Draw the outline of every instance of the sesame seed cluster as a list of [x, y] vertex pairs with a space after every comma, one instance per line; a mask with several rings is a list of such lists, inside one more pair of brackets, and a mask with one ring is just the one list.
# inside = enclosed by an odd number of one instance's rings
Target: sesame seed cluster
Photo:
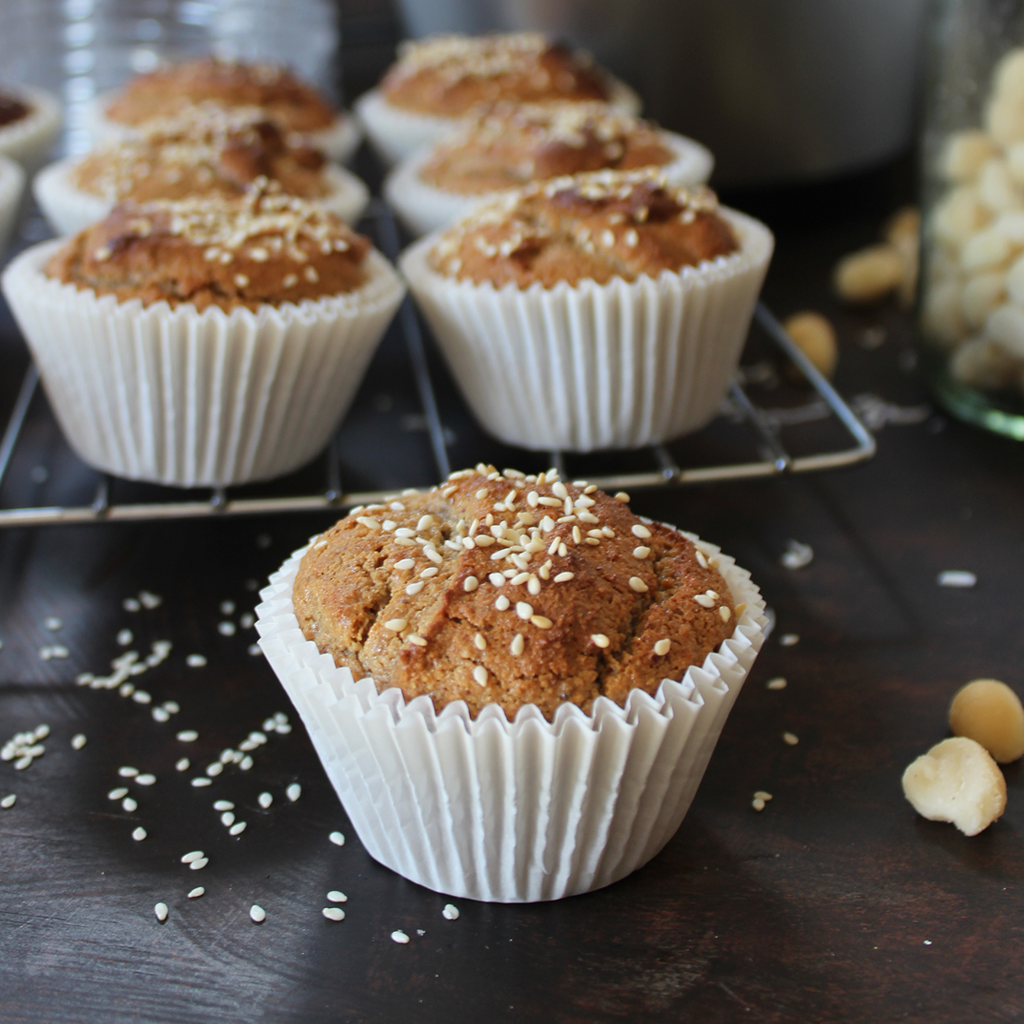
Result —
[[138, 138], [127, 139], [95, 150], [76, 163], [70, 178], [76, 188], [114, 202], [129, 199], [139, 203], [160, 199], [181, 199], [215, 193], [237, 195], [261, 176], [279, 182], [285, 192], [305, 198], [320, 198], [328, 192], [323, 173], [324, 156], [315, 150], [287, 139], [265, 112], [255, 107], [226, 108], [207, 102], [187, 108], [172, 117], [159, 118], [145, 124]]
[[573, 285], [587, 278], [602, 284], [617, 276], [631, 282], [642, 274], [656, 276], [664, 270], [674, 271], [736, 252], [740, 246], [727, 222], [718, 213], [717, 197], [708, 188], [671, 187], [656, 167], [630, 171], [607, 170], [533, 183], [481, 206], [442, 235], [427, 257], [432, 270], [448, 277], [499, 286], [512, 282], [524, 289], [537, 281], [547, 288], [563, 281]]
[[655, 127], [639, 119], [619, 113], [604, 103], [500, 104], [480, 114], [462, 135], [437, 147], [434, 156], [421, 168], [420, 177], [431, 185], [454, 193], [473, 194], [521, 186], [529, 182], [607, 168], [626, 169], [663, 165], [673, 160], [673, 152], [665, 145]]
[[285, 129], [297, 132], [316, 131], [330, 126], [336, 117], [332, 107], [311, 87], [300, 81], [285, 68], [267, 63], [247, 63], [206, 57], [167, 65], [133, 78], [106, 108], [105, 113], [110, 120], [127, 125], [140, 125], [153, 119], [179, 114], [183, 109], [203, 101], [212, 101], [225, 108], [259, 106]]
[[351, 292], [368, 280], [364, 262], [371, 243], [317, 204], [283, 193], [278, 184], [259, 177], [241, 197], [210, 196], [172, 201], [162, 200], [141, 204], [126, 203], [116, 207], [106, 219], [75, 236], [51, 258], [45, 269], [47, 275], [103, 295], [114, 294], [121, 301], [139, 297], [145, 305], [158, 301], [194, 304], [200, 311], [214, 304], [226, 311], [243, 306], [254, 310], [261, 305], [300, 301]]
[[428, 694], [439, 711], [450, 702], [464, 699], [474, 717], [485, 704], [500, 704], [509, 717], [532, 702], [550, 719], [561, 702], [571, 701], [586, 711], [600, 694], [622, 705], [633, 687], [653, 694], [664, 678], [677, 680], [732, 634], [739, 613], [715, 562], [678, 531], [632, 514], [625, 493], [611, 497], [584, 481], [563, 482], [555, 470], [533, 475], [481, 465], [455, 474], [429, 492], [406, 491], [383, 504], [358, 508], [313, 542], [303, 559], [292, 591], [297, 617], [305, 636], [359, 678], [371, 675], [379, 691], [397, 685], [408, 699]]
[[512, 33], [474, 37], [455, 34], [433, 36], [424, 40], [404, 43], [399, 52], [399, 59], [384, 78], [381, 88], [389, 103], [402, 108], [445, 116], [463, 116], [481, 102], [489, 103], [501, 98], [530, 102], [557, 100], [607, 100], [607, 92], [604, 83], [588, 58], [572, 53], [538, 33]]

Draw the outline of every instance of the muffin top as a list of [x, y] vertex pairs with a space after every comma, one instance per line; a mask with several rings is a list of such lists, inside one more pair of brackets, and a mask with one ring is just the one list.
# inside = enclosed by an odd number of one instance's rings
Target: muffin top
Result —
[[308, 132], [328, 128], [336, 118], [335, 109], [311, 87], [300, 81], [285, 68], [273, 64], [229, 61], [206, 57], [166, 65], [132, 79], [105, 109], [106, 117], [118, 123], [135, 126], [155, 118], [177, 114], [182, 108], [209, 100], [225, 107], [252, 106], [260, 107], [287, 131]]
[[158, 199], [181, 199], [212, 194], [239, 195], [259, 177], [277, 181], [284, 192], [305, 198], [322, 198], [328, 190], [323, 173], [325, 159], [319, 151], [300, 144], [291, 145], [277, 125], [258, 107], [223, 108], [209, 102], [183, 110], [177, 116], [147, 121], [139, 138], [128, 139], [92, 151], [75, 165], [70, 178], [77, 189], [113, 201], [147, 202]]
[[313, 542], [301, 562], [293, 590], [294, 609], [305, 636], [357, 678], [370, 675], [379, 691], [398, 686], [407, 698], [430, 695], [438, 712], [452, 701], [464, 700], [474, 717], [486, 704], [499, 704], [511, 720], [521, 707], [534, 703], [549, 720], [566, 700], [589, 712], [594, 699], [602, 694], [622, 706], [633, 687], [654, 694], [664, 678], [676, 680], [733, 634], [738, 609], [715, 563], [678, 531], [632, 514], [625, 494], [613, 498], [582, 482], [562, 483], [554, 471], [533, 476], [484, 466], [452, 474], [445, 484], [426, 493], [406, 492], [387, 504], [357, 508]]
[[31, 113], [31, 107], [19, 98], [6, 93], [0, 92], [0, 127], [7, 126], [25, 118]]
[[602, 284], [616, 277], [631, 281], [644, 274], [654, 277], [666, 270], [671, 272], [738, 251], [739, 245], [729, 224], [717, 213], [717, 197], [707, 188], [670, 187], [656, 168], [634, 171], [601, 171], [532, 184], [479, 207], [443, 234], [427, 255], [430, 268], [447, 277], [498, 286], [513, 283], [524, 289], [537, 282], [548, 288], [562, 281], [574, 285], [586, 278]]
[[562, 103], [517, 105], [503, 103], [483, 113], [459, 136], [439, 145], [418, 173], [421, 179], [439, 189], [460, 194], [477, 194], [522, 186], [529, 182], [607, 168], [627, 169], [668, 164], [675, 158], [654, 126], [639, 119], [623, 115], [602, 103]]
[[539, 33], [515, 33], [478, 36], [447, 34], [401, 44], [398, 59], [380, 84], [388, 103], [414, 112], [460, 118], [478, 104], [506, 100], [534, 103], [558, 100], [608, 100], [608, 94], [602, 75], [585, 56], [575, 54]]
[[161, 200], [143, 204], [118, 204], [107, 218], [72, 237], [46, 264], [45, 272], [49, 277], [125, 301], [138, 297], [144, 306], [163, 300], [173, 307], [188, 302], [201, 311], [213, 305], [225, 311], [319, 299], [353, 291], [369, 279], [364, 262], [371, 243], [316, 204], [283, 194], [276, 184], [260, 178], [241, 198], [214, 196], [176, 201]]

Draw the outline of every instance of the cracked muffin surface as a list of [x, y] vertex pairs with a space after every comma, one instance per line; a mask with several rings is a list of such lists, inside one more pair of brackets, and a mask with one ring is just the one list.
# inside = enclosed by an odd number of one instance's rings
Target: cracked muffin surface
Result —
[[407, 700], [429, 695], [438, 711], [453, 701], [464, 700], [474, 716], [487, 704], [499, 704], [511, 720], [522, 706], [534, 703], [549, 720], [566, 700], [587, 711], [601, 694], [621, 705], [634, 687], [654, 695], [663, 678], [678, 680], [733, 633], [738, 609], [716, 564], [679, 531], [635, 516], [624, 502], [581, 482], [563, 483], [554, 472], [532, 476], [485, 467], [453, 474], [444, 485], [424, 493], [406, 493], [385, 504], [357, 508], [314, 541], [302, 560], [293, 591], [295, 612], [304, 635], [358, 679], [370, 675], [379, 691], [398, 686]]

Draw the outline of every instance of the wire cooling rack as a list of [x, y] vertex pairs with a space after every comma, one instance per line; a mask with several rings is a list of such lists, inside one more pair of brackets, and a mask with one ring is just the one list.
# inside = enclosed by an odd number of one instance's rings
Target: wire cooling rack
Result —
[[[603, 461], [617, 463], [615, 470], [602, 472], [600, 457], [587, 456], [586, 479], [605, 490], [627, 490], [762, 478], [785, 474], [815, 472], [844, 467], [873, 457], [876, 441], [847, 404], [801, 352], [768, 308], [760, 302], [755, 309], [755, 323], [785, 364], [794, 366], [815, 394], [815, 402], [826, 404], [830, 418], [840, 429], [841, 446], [792, 454], [783, 443], [777, 415], [755, 403], [738, 379], [730, 388], [728, 408], [731, 425], [746, 428], [746, 443], [733, 445], [728, 459], [712, 459], [709, 464], [683, 465], [678, 453], [663, 444]], [[115, 492], [138, 490], [138, 486], [86, 469], [76, 460], [76, 470], [96, 476], [91, 501], [76, 504], [42, 504], [25, 507], [0, 507], [0, 527], [14, 527], [323, 511], [378, 501], [399, 489], [346, 491], [342, 478], [343, 439], [351, 414], [319, 460], [322, 473], [318, 487], [303, 473], [300, 486], [289, 491], [289, 477], [266, 494], [249, 495], [250, 488], [218, 488], [207, 491], [160, 489], [160, 500], [115, 500]], [[432, 362], [416, 310], [407, 296], [398, 313], [395, 327], [400, 335], [420, 412], [413, 418], [427, 437], [436, 482], [450, 473], [451, 430], [446, 426], [449, 411], [466, 419], [464, 409], [452, 410], [459, 402], [447, 379], [441, 381], [448, 399], [440, 400], [438, 384], [446, 371]], [[31, 446], [25, 430], [32, 410], [43, 404], [37, 370], [31, 363], [21, 382], [0, 442], [0, 491], [21, 447]], [[395, 261], [400, 247], [398, 231], [388, 207], [379, 200], [372, 201], [365, 223], [383, 252]], [[546, 461], [565, 475], [576, 475], [573, 463], [584, 459], [551, 450]], [[483, 454], [484, 460], [524, 466], [537, 458], [536, 453], [523, 453], [517, 464], [502, 448], [502, 458]], [[66, 450], [57, 461], [65, 474], [72, 455]], [[50, 471], [37, 465], [32, 469], [44, 479]], [[721, 446], [711, 446], [720, 456]]]

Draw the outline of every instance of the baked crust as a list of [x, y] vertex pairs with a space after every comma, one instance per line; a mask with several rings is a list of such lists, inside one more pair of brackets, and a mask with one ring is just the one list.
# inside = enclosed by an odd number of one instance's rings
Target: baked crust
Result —
[[316, 90], [302, 82], [284, 67], [271, 64], [228, 61], [207, 57], [165, 65], [132, 79], [106, 107], [105, 116], [114, 122], [135, 126], [155, 118], [176, 115], [185, 107], [209, 100], [225, 107], [260, 107], [286, 130], [298, 132], [311, 132], [329, 127], [337, 117], [336, 111]]
[[510, 718], [531, 702], [550, 720], [560, 703], [571, 701], [587, 712], [599, 694], [623, 705], [633, 687], [654, 694], [664, 677], [678, 680], [733, 633], [737, 608], [717, 567], [677, 530], [637, 518], [625, 503], [585, 485], [560, 483], [554, 473], [531, 477], [483, 466], [452, 475], [444, 486], [425, 493], [406, 494], [386, 505], [357, 508], [314, 542], [302, 560], [293, 590], [295, 613], [305, 636], [357, 678], [371, 675], [379, 691], [398, 686], [407, 700], [429, 695], [438, 711], [453, 701], [464, 700], [474, 717], [486, 704], [498, 703]]
[[511, 282], [523, 289], [538, 282], [548, 289], [561, 281], [573, 285], [588, 278], [602, 285], [615, 277], [631, 281], [642, 275], [655, 277], [663, 271], [673, 272], [738, 251], [739, 244], [727, 222], [717, 212], [717, 197], [707, 188], [670, 187], [656, 168], [637, 171], [601, 171], [532, 184], [480, 207], [443, 234], [428, 256], [429, 267], [447, 277], [500, 287]]
[[604, 79], [592, 63], [538, 33], [513, 33], [472, 36], [457, 34], [431, 36], [422, 40], [402, 43], [398, 58], [381, 83], [382, 93], [391, 105], [419, 113], [448, 117], [462, 117], [479, 104], [505, 100], [529, 103], [561, 101], [605, 101], [609, 98]]
[[102, 295], [114, 294], [119, 302], [137, 298], [145, 305], [164, 300], [172, 307], [188, 302], [200, 311], [215, 305], [227, 312], [240, 307], [256, 311], [260, 306], [319, 299], [353, 291], [366, 282], [365, 257], [370, 248], [369, 240], [351, 231], [340, 219], [315, 204], [282, 193], [274, 183], [260, 179], [240, 198], [219, 197], [118, 205], [105, 220], [82, 231], [51, 257], [45, 268], [46, 275]]
[[519, 187], [530, 182], [608, 168], [623, 170], [665, 165], [675, 158], [671, 150], [663, 143], [654, 125], [619, 113], [605, 104], [583, 102], [521, 105], [501, 104], [480, 114], [460, 136], [440, 145], [418, 174], [428, 184], [448, 192], [471, 195]]

